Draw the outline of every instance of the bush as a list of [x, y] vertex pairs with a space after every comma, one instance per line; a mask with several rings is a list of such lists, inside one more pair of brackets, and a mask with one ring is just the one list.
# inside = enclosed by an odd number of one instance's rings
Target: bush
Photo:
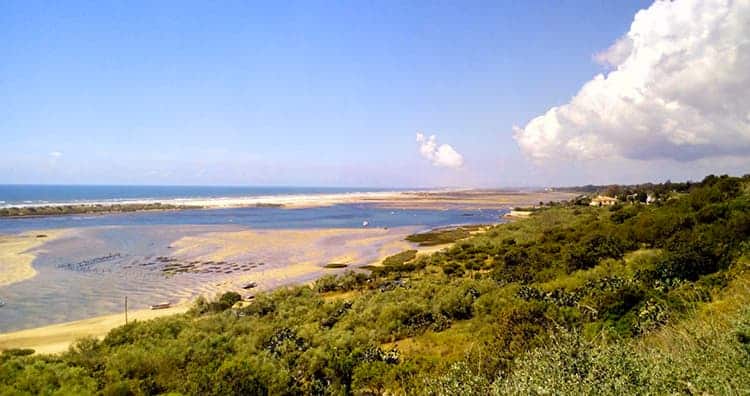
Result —
[[394, 255], [388, 257], [384, 259], [382, 264], [385, 266], [400, 266], [409, 261], [413, 260], [417, 254], [417, 250], [407, 250]]
[[683, 234], [669, 243], [667, 251], [657, 263], [655, 269], [656, 275], [659, 279], [664, 280], [673, 278], [682, 279], [693, 281], [697, 280], [699, 276], [715, 272], [722, 266], [724, 260], [713, 251], [708, 243], [703, 238], [695, 238], [689, 234]]
[[574, 250], [570, 253], [569, 262], [569, 270], [576, 270], [592, 268], [598, 264], [600, 260], [607, 258], [617, 259], [621, 259], [628, 246], [623, 240], [618, 237], [610, 235], [596, 233], [585, 237]]
[[492, 395], [540, 395], [549, 394], [572, 395], [592, 395], [597, 394], [608, 395], [649, 393], [649, 373], [644, 362], [625, 346], [601, 347], [585, 339], [576, 331], [569, 331], [562, 328], [550, 337], [551, 342], [544, 347], [538, 348], [515, 361], [514, 368], [510, 374], [501, 376], [492, 387]]

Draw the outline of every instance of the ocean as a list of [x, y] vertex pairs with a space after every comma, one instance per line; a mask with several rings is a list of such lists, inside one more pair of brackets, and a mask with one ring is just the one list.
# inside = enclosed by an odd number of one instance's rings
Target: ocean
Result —
[[94, 202], [124, 203], [130, 201], [148, 200], [209, 199], [268, 196], [327, 194], [366, 192], [399, 191], [396, 189], [360, 188], [332, 187], [295, 187], [233, 186], [128, 186], [106, 185], [0, 185], [0, 207], [28, 205], [75, 204]]

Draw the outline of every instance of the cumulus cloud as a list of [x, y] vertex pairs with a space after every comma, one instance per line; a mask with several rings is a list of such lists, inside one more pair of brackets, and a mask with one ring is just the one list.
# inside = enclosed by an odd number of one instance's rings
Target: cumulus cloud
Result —
[[657, 1], [647, 9], [637, 13], [627, 34], [604, 51], [594, 56], [595, 60], [612, 68], [608, 73], [598, 75], [584, 85], [569, 103], [550, 109], [523, 127], [514, 127], [514, 137], [524, 153], [538, 162], [561, 158], [588, 159], [611, 157], [638, 160], [667, 159], [685, 161], [722, 156], [750, 155], [750, 0], [678, 0], [674, 1]]
[[447, 144], [438, 145], [436, 136], [432, 135], [428, 137], [421, 133], [416, 133], [416, 140], [419, 144], [419, 150], [421, 155], [430, 161], [434, 166], [453, 168], [460, 168], [463, 164], [463, 156], [459, 153], [451, 146]]
[[604, 66], [610, 66], [615, 67], [624, 62], [633, 50], [633, 41], [627, 35], [619, 39], [606, 50], [594, 55], [593, 58], [596, 62]]

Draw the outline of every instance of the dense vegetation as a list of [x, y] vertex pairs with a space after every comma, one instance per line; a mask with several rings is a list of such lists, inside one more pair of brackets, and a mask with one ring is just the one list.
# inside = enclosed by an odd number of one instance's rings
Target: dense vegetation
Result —
[[441, 229], [410, 235], [405, 239], [411, 242], [416, 243], [420, 246], [432, 246], [455, 242], [455, 241], [466, 238], [471, 235], [469, 227], [456, 227], [454, 228]]
[[393, 257], [380, 270], [325, 277], [311, 285], [258, 294], [253, 302], [241, 308], [231, 308], [241, 296], [229, 293], [213, 301], [199, 300], [188, 314], [129, 324], [111, 331], [104, 340], [84, 339], [60, 356], [37, 356], [23, 350], [6, 351], [0, 358], [0, 394], [155, 394], [173, 392], [185, 394], [520, 394], [748, 394], [750, 384], [750, 178], [710, 177], [651, 205], [635, 203], [602, 208], [565, 204], [538, 210], [530, 218], [499, 226], [458, 241], [448, 249], [424, 257], [409, 251]]
[[55, 215], [80, 214], [105, 213], [130, 212], [156, 210], [200, 209], [200, 206], [163, 204], [157, 203], [108, 204], [90, 204], [68, 205], [33, 206], [0, 208], [0, 217], [50, 216]]

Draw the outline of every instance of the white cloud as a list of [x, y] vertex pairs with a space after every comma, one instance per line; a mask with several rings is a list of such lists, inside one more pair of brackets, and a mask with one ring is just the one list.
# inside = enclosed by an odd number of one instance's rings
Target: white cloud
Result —
[[627, 35], [619, 39], [606, 50], [594, 55], [593, 59], [598, 63], [605, 66], [616, 66], [624, 62], [633, 50], [633, 41]]
[[452, 168], [460, 168], [463, 164], [463, 156], [459, 153], [451, 146], [447, 144], [438, 145], [435, 134], [427, 137], [421, 133], [416, 133], [416, 140], [420, 145], [419, 150], [421, 155], [425, 158], [431, 161], [432, 164], [436, 166]]
[[642, 160], [668, 159], [686, 161], [723, 156], [750, 155], [750, 0], [678, 0], [673, 2], [659, 1], [637, 13], [628, 33], [603, 52], [594, 56], [596, 61], [611, 66], [611, 71], [597, 76], [585, 84], [569, 103], [553, 108], [533, 119], [524, 127], [514, 127], [514, 136], [523, 152], [538, 163], [556, 159], [594, 159], [608, 157]]
[[58, 162], [62, 157], [63, 153], [59, 151], [53, 151], [49, 153], [48, 154], [48, 162], [50, 167], [56, 167]]

